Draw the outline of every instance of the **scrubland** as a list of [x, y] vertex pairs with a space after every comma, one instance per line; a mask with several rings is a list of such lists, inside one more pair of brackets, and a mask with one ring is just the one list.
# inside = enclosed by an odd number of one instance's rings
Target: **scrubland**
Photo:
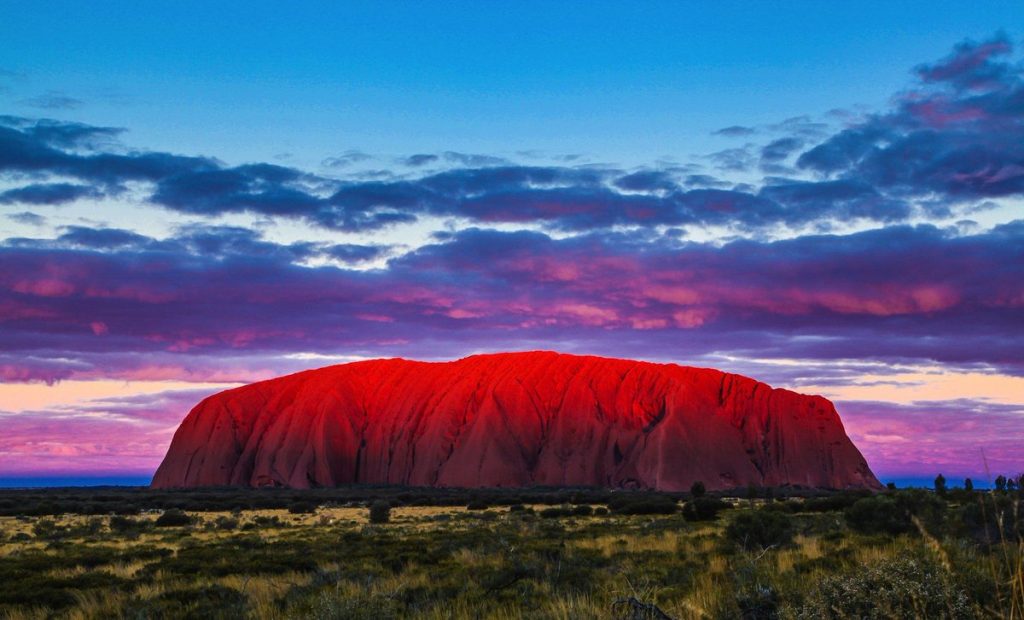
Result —
[[[119, 503], [121, 515], [63, 512], [67, 497], [41, 506], [40, 495], [0, 492], [0, 543], [0, 617], [19, 618], [589, 618], [1024, 618], [1024, 519], [1019, 493], [951, 491], [943, 497], [920, 490], [891, 491], [875, 496], [854, 493], [792, 498], [702, 498], [593, 490], [542, 494], [506, 492], [493, 496], [472, 492], [437, 495], [378, 490], [366, 497], [288, 494], [285, 507], [265, 507], [268, 495], [232, 497], [233, 509], [213, 509], [220, 501], [194, 503], [194, 496], [181, 495], [185, 509], [173, 508], [174, 493]], [[387, 503], [386, 522], [370, 523], [370, 502]], [[94, 513], [112, 506], [85, 502], [77, 512]]]

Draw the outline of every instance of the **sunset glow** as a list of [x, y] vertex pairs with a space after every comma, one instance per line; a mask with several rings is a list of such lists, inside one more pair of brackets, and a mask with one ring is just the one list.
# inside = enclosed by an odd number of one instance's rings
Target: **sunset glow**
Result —
[[[905, 41], [859, 40], [877, 28], [836, 15], [835, 47], [826, 47], [768, 6], [686, 16], [664, 8], [621, 24], [633, 37], [560, 38], [557, 46], [537, 31], [519, 40], [503, 19], [543, 24], [557, 17], [531, 5], [520, 15], [448, 15], [442, 21], [460, 43], [434, 43], [414, 13], [367, 25], [354, 8], [346, 32], [282, 35], [268, 21], [256, 29], [293, 63], [247, 50], [232, 32], [188, 55], [189, 33], [170, 26], [163, 41], [139, 42], [138, 33], [162, 31], [162, 20], [126, 15], [138, 29], [90, 31], [87, 16], [65, 16], [44, 41], [36, 35], [55, 9], [24, 8], [25, 19], [0, 22], [0, 27], [0, 227], [0, 479], [55, 475], [152, 475], [180, 421], [198, 401], [216, 391], [308, 368], [384, 356], [447, 361], [479, 352], [553, 350], [716, 368], [834, 401], [847, 431], [880, 480], [971, 476], [978, 480], [1024, 470], [1024, 57], [1020, 32], [1005, 33], [975, 15], [887, 16], [909, 29]], [[722, 28], [750, 10], [799, 41], [790, 53], [725, 43]], [[709, 26], [693, 43], [658, 25], [687, 17]], [[756, 40], [772, 29], [740, 19], [736, 39]], [[132, 54], [70, 53], [99, 39]], [[364, 29], [395, 36], [371, 41]], [[879, 66], [869, 76], [852, 66]]]

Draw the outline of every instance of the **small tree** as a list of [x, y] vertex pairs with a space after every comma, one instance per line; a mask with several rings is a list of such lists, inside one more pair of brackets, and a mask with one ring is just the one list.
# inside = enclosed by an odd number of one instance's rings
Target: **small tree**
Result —
[[935, 491], [937, 495], [941, 496], [945, 496], [947, 491], [946, 480], [941, 473], [935, 478], [934, 485]]
[[1006, 476], [1000, 475], [995, 478], [995, 490], [1001, 492], [1005, 491], [1007, 487], [1007, 481]]
[[390, 503], [384, 500], [376, 500], [371, 505], [369, 509], [369, 522], [375, 524], [381, 524], [388, 523], [390, 519], [390, 512], [391, 508]]
[[964, 482], [964, 487], [965, 491], [969, 492], [973, 492], [974, 488], [971, 478], [966, 478]]
[[693, 483], [690, 489], [691, 496], [694, 498], [699, 498], [703, 497], [706, 493], [706, 487], [702, 481], [697, 481]]

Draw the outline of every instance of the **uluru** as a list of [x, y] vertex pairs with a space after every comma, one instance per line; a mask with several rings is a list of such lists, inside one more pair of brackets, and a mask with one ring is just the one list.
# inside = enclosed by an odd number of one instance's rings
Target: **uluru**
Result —
[[831, 401], [773, 387], [746, 377], [705, 368], [548, 352], [481, 354], [450, 362], [425, 362], [400, 359], [361, 361], [301, 372], [221, 392], [202, 401], [183, 419], [151, 484], [155, 487], [240, 486], [310, 488], [357, 483], [457, 487], [596, 486], [680, 491], [701, 480], [709, 489], [786, 485], [819, 488], [880, 488], [879, 482], [847, 434]]

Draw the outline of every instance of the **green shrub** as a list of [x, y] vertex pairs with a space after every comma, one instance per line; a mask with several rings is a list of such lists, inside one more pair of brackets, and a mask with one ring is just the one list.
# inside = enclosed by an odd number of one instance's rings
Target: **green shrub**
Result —
[[811, 590], [810, 595], [796, 615], [801, 619], [834, 619], [859, 618], [863, 619], [914, 618], [945, 619], [974, 617], [965, 593], [948, 580], [941, 569], [934, 561], [924, 558], [900, 558], [883, 560], [866, 568], [860, 567], [849, 574], [822, 578]]
[[593, 515], [594, 511], [592, 507], [588, 505], [578, 505], [573, 508], [572, 513], [575, 516], [589, 516]]
[[608, 508], [614, 513], [625, 515], [672, 514], [678, 511], [679, 505], [673, 497], [667, 495], [654, 493], [642, 494], [635, 494], [625, 493], [613, 497], [608, 503]]
[[539, 517], [547, 519], [562, 518], [567, 517], [572, 515], [572, 509], [567, 506], [558, 506], [556, 507], [550, 507], [543, 509], [539, 512]]
[[62, 538], [66, 535], [66, 529], [59, 526], [52, 520], [48, 519], [40, 519], [33, 524], [32, 529], [33, 535], [37, 538], [51, 540]]
[[482, 510], [486, 510], [490, 508], [490, 504], [486, 500], [480, 499], [473, 499], [467, 503], [466, 509], [472, 511]]
[[1006, 494], [978, 494], [976, 499], [964, 505], [958, 512], [958, 529], [960, 533], [984, 544], [992, 544], [1004, 541], [1014, 542], [1024, 539], [1024, 503]]
[[384, 500], [376, 500], [370, 505], [369, 512], [369, 522], [373, 524], [382, 524], [390, 522], [390, 513], [391, 507], [390, 503]]
[[889, 495], [880, 495], [859, 500], [844, 511], [845, 520], [851, 529], [866, 534], [883, 534], [894, 535], [919, 532], [914, 518], [933, 535], [940, 535], [943, 528], [946, 507], [944, 502], [931, 493], [919, 490], [907, 490]]
[[172, 508], [164, 511], [155, 521], [155, 527], [179, 527], [191, 525], [194, 519], [181, 510]]
[[110, 518], [109, 525], [111, 531], [118, 533], [123, 533], [133, 529], [137, 529], [140, 523], [138, 520], [123, 516], [115, 515]]
[[792, 517], [786, 513], [774, 510], [762, 510], [745, 510], [736, 515], [726, 528], [726, 534], [728, 538], [743, 548], [749, 550], [781, 546], [791, 542], [795, 532]]
[[308, 500], [294, 502], [289, 505], [288, 510], [290, 514], [311, 514], [316, 512], [317, 506], [315, 502]]
[[682, 514], [687, 521], [708, 521], [716, 519], [720, 511], [731, 507], [731, 504], [720, 499], [705, 497], [697, 497], [684, 504]]
[[233, 589], [218, 585], [210, 585], [196, 589], [175, 590], [163, 593], [154, 598], [130, 603], [125, 617], [154, 618], [187, 618], [217, 620], [245, 617], [248, 610], [248, 600], [245, 594]]
[[851, 506], [859, 500], [864, 498], [874, 496], [869, 492], [854, 491], [839, 493], [824, 497], [811, 498], [804, 501], [802, 508], [803, 511], [812, 512], [825, 512], [842, 511]]
[[775, 620], [779, 618], [779, 606], [781, 598], [778, 591], [773, 586], [766, 584], [755, 584], [751, 587], [743, 588], [737, 593], [736, 603], [740, 610], [742, 620]]
[[227, 531], [231, 531], [238, 528], [239, 522], [237, 518], [231, 517], [219, 516], [215, 522], [215, 527], [220, 530]]

